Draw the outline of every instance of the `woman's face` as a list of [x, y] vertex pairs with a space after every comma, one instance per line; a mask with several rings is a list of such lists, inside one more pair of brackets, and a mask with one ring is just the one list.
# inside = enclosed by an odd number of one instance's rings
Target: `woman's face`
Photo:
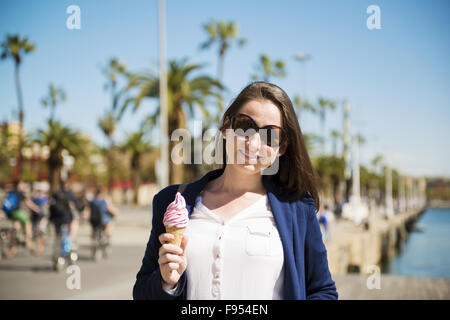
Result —
[[[261, 136], [258, 132], [249, 137], [240, 136], [235, 134], [232, 130], [227, 130], [223, 133], [226, 139], [227, 166], [230, 165], [246, 174], [252, 174], [259, 173], [264, 169], [273, 164], [279, 152], [279, 146], [269, 146], [261, 140]], [[238, 112], [246, 115], [252, 118], [258, 127], [273, 126], [282, 127], [282, 117], [279, 108], [269, 100], [252, 100], [242, 106]], [[231, 125], [230, 127], [226, 129], [231, 129]]]

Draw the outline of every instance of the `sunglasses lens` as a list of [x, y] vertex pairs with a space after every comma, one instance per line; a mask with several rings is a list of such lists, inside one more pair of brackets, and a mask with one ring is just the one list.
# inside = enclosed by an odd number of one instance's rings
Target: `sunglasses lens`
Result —
[[281, 133], [279, 128], [265, 128], [260, 130], [260, 134], [261, 138], [262, 141], [269, 146], [273, 146], [275, 147], [279, 146]]
[[244, 136], [248, 137], [254, 135], [252, 134], [256, 133], [257, 129], [251, 119], [248, 118], [244, 116], [238, 115], [234, 118], [233, 124], [232, 122], [232, 127], [235, 131], [236, 134], [240, 136]]
[[272, 127], [272, 126], [265, 127], [260, 129], [252, 119], [245, 115], [241, 114], [236, 114], [232, 119], [232, 128], [236, 135], [244, 137], [250, 137], [257, 132], [259, 132], [261, 139], [263, 143], [269, 146], [278, 147], [280, 144], [282, 137], [282, 130], [276, 126]]

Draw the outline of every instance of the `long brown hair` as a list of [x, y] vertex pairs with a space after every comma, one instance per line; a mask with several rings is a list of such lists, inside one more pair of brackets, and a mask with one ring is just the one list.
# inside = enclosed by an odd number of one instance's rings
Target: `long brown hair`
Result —
[[[280, 147], [280, 152], [285, 151], [279, 158], [279, 168], [277, 174], [267, 176], [274, 183], [282, 189], [284, 194], [292, 201], [300, 199], [304, 196], [310, 196], [314, 199], [316, 211], [320, 206], [318, 191], [318, 176], [310, 160], [296, 114], [290, 99], [284, 90], [274, 84], [262, 81], [257, 81], [251, 83], [242, 90], [225, 112], [222, 119], [222, 123], [218, 130], [222, 131], [230, 127], [230, 118], [238, 113], [242, 106], [250, 101], [257, 100], [268, 100], [275, 104], [280, 110], [282, 118], [282, 126], [285, 132], [285, 144]], [[226, 168], [226, 161], [225, 138], [222, 137], [223, 168]]]

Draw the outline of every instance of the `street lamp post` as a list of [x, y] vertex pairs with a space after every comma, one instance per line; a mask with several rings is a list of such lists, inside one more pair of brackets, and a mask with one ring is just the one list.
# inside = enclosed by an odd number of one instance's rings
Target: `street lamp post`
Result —
[[350, 117], [350, 112], [351, 108], [348, 102], [344, 101], [343, 129], [343, 157], [345, 165], [344, 171], [345, 187], [345, 201], [348, 202], [350, 197], [351, 175], [350, 152], [350, 145], [351, 141], [350, 134], [350, 128], [351, 124]]
[[166, 53], [166, 42], [165, 19], [165, 0], [158, 0], [158, 24], [159, 48], [160, 82], [160, 120], [161, 152], [159, 166], [159, 186], [161, 189], [169, 184], [169, 172], [168, 168], [169, 162], [169, 151], [168, 132], [167, 89]]
[[300, 62], [304, 66], [303, 75], [304, 82], [303, 95], [305, 98], [306, 100], [306, 62], [311, 59], [311, 56], [308, 54], [298, 53], [297, 55], [296, 53], [295, 59]]
[[385, 206], [386, 206], [385, 210], [386, 216], [387, 218], [391, 218], [394, 214], [393, 204], [392, 193], [392, 170], [390, 167], [386, 167], [385, 171], [386, 177], [385, 186], [386, 190], [385, 199]]

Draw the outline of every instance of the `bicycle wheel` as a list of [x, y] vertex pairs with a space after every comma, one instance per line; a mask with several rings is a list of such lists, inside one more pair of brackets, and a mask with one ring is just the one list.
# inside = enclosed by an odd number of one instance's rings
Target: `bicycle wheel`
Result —
[[34, 244], [33, 245], [34, 249], [33, 250], [33, 255], [38, 256], [40, 256], [44, 250], [45, 248], [45, 239], [44, 235], [42, 231], [37, 231], [34, 236], [33, 239]]
[[6, 236], [4, 240], [4, 247], [5, 251], [4, 252], [6, 258], [9, 259], [13, 258], [17, 253], [19, 244], [17, 237], [17, 233], [15, 229], [13, 228], [6, 231]]
[[8, 242], [7, 236], [7, 229], [1, 229], [0, 232], [0, 259], [5, 258], [6, 258], [7, 246], [7, 240]]
[[98, 262], [101, 258], [101, 232], [97, 227], [94, 231], [94, 235], [92, 247], [92, 259], [96, 262]]

